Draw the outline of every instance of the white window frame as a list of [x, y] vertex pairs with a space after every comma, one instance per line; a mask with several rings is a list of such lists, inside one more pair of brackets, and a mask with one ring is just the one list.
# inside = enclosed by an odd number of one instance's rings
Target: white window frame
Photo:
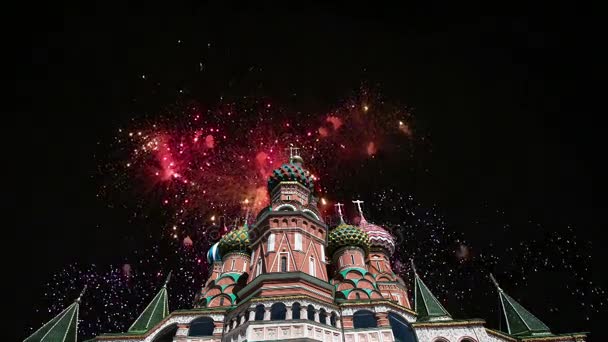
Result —
[[286, 271], [284, 272], [290, 272], [290, 262], [289, 253], [287, 252], [281, 252], [279, 256], [279, 261], [278, 272], [283, 272], [281, 268], [281, 261], [284, 256], [286, 259]]
[[260, 275], [262, 271], [262, 260], [263, 259], [259, 258], [257, 263], [256, 276], [256, 277]]
[[275, 247], [275, 234], [270, 234], [269, 238], [268, 239], [268, 252], [274, 251]]
[[294, 250], [302, 251], [302, 234], [298, 232], [296, 232], [294, 238]]

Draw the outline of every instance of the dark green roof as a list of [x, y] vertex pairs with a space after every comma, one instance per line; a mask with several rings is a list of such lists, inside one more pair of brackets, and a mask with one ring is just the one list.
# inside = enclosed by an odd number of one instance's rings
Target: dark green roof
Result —
[[77, 340], [78, 317], [80, 300], [86, 289], [86, 285], [84, 290], [83, 290], [80, 296], [69, 306], [56, 316], [50, 321], [44, 325], [30, 336], [23, 341], [26, 342], [76, 342]]
[[172, 273], [169, 273], [164, 285], [148, 305], [129, 329], [128, 332], [144, 332], [153, 327], [165, 318], [169, 313], [167, 288], [167, 284]]
[[498, 290], [507, 327], [507, 333], [516, 336], [541, 335], [550, 335], [551, 333], [548, 327], [541, 321], [527, 310], [511, 297], [504, 292], [498, 285], [494, 277], [491, 274], [491, 278]]
[[413, 266], [415, 278], [415, 287], [414, 294], [415, 310], [419, 320], [423, 321], [433, 317], [443, 317], [451, 319], [451, 316], [438, 300], [431, 292], [418, 275]]

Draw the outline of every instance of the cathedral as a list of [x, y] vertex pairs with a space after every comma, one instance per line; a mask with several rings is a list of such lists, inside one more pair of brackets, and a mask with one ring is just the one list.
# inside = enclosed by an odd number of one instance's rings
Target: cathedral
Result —
[[[359, 225], [347, 224], [342, 215], [343, 204], [335, 204], [340, 223], [329, 227], [318, 210], [312, 175], [303, 167], [303, 159], [293, 149], [289, 162], [274, 170], [267, 181], [271, 204], [259, 212], [251, 224], [246, 222], [225, 235], [208, 250], [209, 278], [196, 295], [192, 309], [169, 311], [169, 278], [128, 330], [123, 333], [103, 334], [88, 341], [137, 342], [233, 342], [278, 340], [340, 342], [450, 342], [585, 341], [586, 333], [553, 334], [549, 327], [506, 293], [490, 275], [502, 306], [503, 330], [487, 328], [483, 319], [462, 319], [451, 316], [417, 272], [412, 261], [412, 279], [406, 282], [392, 271], [390, 259], [395, 250], [395, 239], [385, 228], [370, 222], [364, 217], [360, 200], [352, 201], [360, 213]], [[75, 302], [24, 341], [77, 341], [79, 296]]]

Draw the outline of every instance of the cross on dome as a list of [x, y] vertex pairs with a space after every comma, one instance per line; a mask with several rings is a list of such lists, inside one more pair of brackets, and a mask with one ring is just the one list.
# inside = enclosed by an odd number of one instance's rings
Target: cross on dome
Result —
[[340, 218], [341, 223], [344, 223], [342, 210], [340, 209], [345, 205], [341, 203], [337, 203], [334, 205], [337, 209], [337, 211]]
[[358, 200], [353, 200], [352, 203], [356, 204], [358, 208], [359, 213], [360, 213], [362, 223], [365, 219], [362, 210], [361, 204], [365, 202], [364, 201]]

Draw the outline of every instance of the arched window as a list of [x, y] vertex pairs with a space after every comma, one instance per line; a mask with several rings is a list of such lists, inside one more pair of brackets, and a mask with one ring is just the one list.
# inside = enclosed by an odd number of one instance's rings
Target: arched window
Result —
[[284, 255], [282, 256], [281, 257], [280, 271], [282, 272], [286, 272], [288, 271], [287, 266], [287, 256]]
[[391, 312], [389, 312], [388, 316], [390, 325], [396, 342], [418, 342], [415, 332], [409, 323], [401, 315]]
[[219, 306], [223, 306], [224, 304], [224, 299], [226, 298], [222, 297], [221, 297], [219, 302]]
[[167, 327], [166, 327], [160, 332], [157, 335], [152, 341], [155, 342], [172, 342], [175, 335], [177, 331], [177, 326], [178, 325], [174, 324]]
[[315, 309], [313, 305], [308, 305], [307, 312], [307, 319], [310, 320], [314, 321], [315, 311]]
[[231, 263], [231, 269], [229, 270], [234, 270], [235, 264], [235, 260], [233, 259]]
[[260, 304], [256, 306], [255, 311], [255, 319], [256, 321], [260, 321], [264, 319], [265, 309], [264, 305], [262, 304]]
[[315, 276], [316, 274], [315, 270], [315, 266], [314, 257], [311, 256], [309, 262], [309, 269], [310, 275]]
[[356, 299], [361, 299], [360, 294], [361, 293], [356, 292], [355, 295], [356, 295]]
[[376, 261], [377, 268], [379, 272], [382, 272], [382, 269], [379, 261]]
[[324, 309], [320, 309], [319, 315], [319, 319], [320, 323], [325, 324], [327, 324], [327, 313]]
[[354, 255], [351, 254], [351, 258], [352, 264], [355, 264]]
[[330, 316], [330, 325], [335, 327], [336, 326], [337, 316], [335, 312], [332, 312]]
[[360, 310], [355, 312], [353, 316], [353, 326], [355, 329], [360, 328], [373, 328], [377, 327], [377, 320], [374, 313], [368, 310]]
[[295, 302], [297, 303], [292, 304], [292, 319], [300, 319], [301, 307], [300, 303]]
[[190, 327], [189, 329], [188, 336], [212, 336], [214, 328], [214, 322], [212, 318], [208, 317], [201, 317], [194, 320], [190, 323]]
[[460, 342], [476, 342], [472, 339], [468, 338], [463, 338], [465, 339], [460, 340]]
[[271, 320], [275, 321], [276, 320], [285, 320], [286, 318], [286, 308], [285, 304], [281, 303], [274, 303], [271, 307]]

